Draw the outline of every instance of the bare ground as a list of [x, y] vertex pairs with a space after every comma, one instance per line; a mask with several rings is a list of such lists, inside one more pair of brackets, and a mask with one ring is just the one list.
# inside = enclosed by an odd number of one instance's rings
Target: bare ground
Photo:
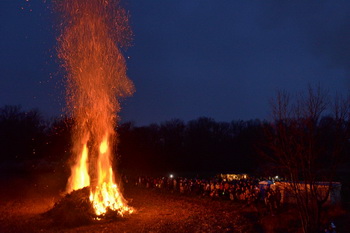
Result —
[[30, 183], [27, 178], [12, 178], [6, 181], [2, 181], [2, 187], [0, 205], [0, 232], [260, 232], [257, 224], [251, 222], [257, 219], [253, 216], [246, 216], [242, 215], [243, 205], [239, 203], [235, 203], [227, 201], [217, 201], [206, 198], [182, 196], [178, 194], [162, 193], [158, 190], [150, 190], [129, 186], [125, 188], [125, 196], [129, 201], [131, 206], [135, 208], [136, 212], [124, 218], [120, 218], [112, 220], [97, 221], [91, 224], [74, 227], [67, 227], [56, 224], [54, 220], [42, 214], [52, 208], [55, 203], [60, 199], [58, 184], [50, 180], [50, 176], [41, 176], [40, 181], [31, 179]]
[[20, 178], [1, 181], [0, 206], [0, 232], [298, 232], [297, 223], [289, 220], [288, 214], [293, 217], [294, 213], [288, 211], [276, 216], [272, 216], [262, 207], [258, 209], [252, 206], [248, 207], [242, 203], [220, 200], [214, 200], [197, 196], [185, 196], [168, 192], [163, 192], [130, 186], [126, 186], [124, 192], [131, 205], [135, 208], [136, 212], [124, 218], [119, 218], [112, 220], [97, 221], [91, 224], [69, 227], [57, 224], [54, 220], [43, 214], [52, 208], [55, 203], [62, 198], [59, 193], [63, 183], [54, 179], [48, 174], [35, 179]]

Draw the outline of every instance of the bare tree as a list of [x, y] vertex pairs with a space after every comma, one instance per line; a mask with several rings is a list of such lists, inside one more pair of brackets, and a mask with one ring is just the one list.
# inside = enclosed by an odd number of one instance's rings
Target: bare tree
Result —
[[[289, 190], [295, 198], [302, 226], [304, 232], [318, 232], [320, 225], [320, 218], [324, 204], [328, 198], [336, 172], [340, 157], [342, 153], [347, 140], [349, 109], [349, 101], [339, 97], [333, 104], [328, 101], [328, 95], [319, 86], [315, 88], [309, 86], [307, 90], [306, 94], [301, 94], [292, 100], [291, 95], [284, 91], [278, 92], [276, 97], [272, 102], [272, 111], [273, 121], [266, 130], [266, 134], [268, 138], [268, 150], [265, 154], [284, 175], [288, 180]], [[325, 124], [321, 124], [322, 117], [328, 110], [332, 110], [332, 120]], [[319, 181], [322, 181], [322, 189]]]

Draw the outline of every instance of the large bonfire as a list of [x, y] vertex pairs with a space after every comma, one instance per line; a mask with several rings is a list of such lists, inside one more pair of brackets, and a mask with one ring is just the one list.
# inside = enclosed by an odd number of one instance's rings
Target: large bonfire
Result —
[[74, 162], [71, 168], [71, 175], [68, 181], [67, 188], [68, 193], [89, 186], [89, 199], [95, 211], [96, 216], [102, 216], [109, 210], [116, 211], [121, 215], [134, 211], [127, 204], [115, 180], [115, 176], [112, 166], [112, 151], [117, 139], [115, 129], [120, 109], [118, 98], [128, 96], [133, 93], [133, 83], [127, 78], [125, 61], [120, 49], [128, 45], [132, 34], [128, 22], [128, 16], [117, 0], [59, 0], [57, 4], [62, 16], [62, 35], [58, 38], [59, 44], [59, 56], [67, 73], [67, 99], [70, 112], [75, 121], [73, 132], [73, 157]]

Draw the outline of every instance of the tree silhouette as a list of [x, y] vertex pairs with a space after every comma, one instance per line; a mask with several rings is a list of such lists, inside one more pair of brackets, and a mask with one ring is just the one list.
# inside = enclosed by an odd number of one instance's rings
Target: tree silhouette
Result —
[[0, 109], [0, 148], [2, 148], [1, 159], [3, 161], [19, 161], [42, 158], [43, 155], [42, 150], [43, 141], [45, 140], [45, 132], [46, 126], [41, 115], [38, 110], [23, 111], [20, 106], [12, 106], [6, 105]]
[[[349, 109], [349, 102], [344, 99], [337, 101], [332, 105], [328, 100], [327, 95], [319, 86], [315, 88], [309, 87], [306, 95], [300, 94], [294, 101], [288, 93], [282, 91], [278, 92], [276, 97], [272, 104], [272, 114], [274, 122], [266, 128], [266, 134], [269, 141], [267, 153], [265, 154], [279, 171], [282, 174], [290, 181], [289, 188], [296, 200], [304, 233], [305, 232], [318, 232], [320, 225], [320, 218], [323, 205], [327, 199], [335, 177], [340, 158], [346, 145], [347, 141]], [[333, 107], [333, 116], [330, 118], [322, 118], [325, 112]], [[319, 181], [327, 183], [322, 190], [319, 185]]]

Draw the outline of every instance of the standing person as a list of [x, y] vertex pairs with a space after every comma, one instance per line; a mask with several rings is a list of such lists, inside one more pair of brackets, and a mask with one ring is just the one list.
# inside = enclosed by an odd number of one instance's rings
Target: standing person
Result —
[[179, 190], [182, 195], [184, 193], [184, 189], [183, 182], [181, 179], [179, 185]]
[[277, 187], [276, 190], [275, 195], [276, 209], [279, 210], [281, 206], [281, 193], [279, 187]]
[[232, 202], [235, 198], [235, 195], [234, 184], [231, 184], [229, 190], [229, 197]]
[[177, 180], [175, 179], [173, 179], [173, 190], [176, 191], [177, 189]]
[[267, 198], [266, 197], [267, 201], [267, 205], [269, 209], [272, 216], [274, 216], [274, 211], [275, 199], [275, 195], [273, 190], [271, 189], [269, 189], [266, 196]]
[[207, 181], [205, 188], [205, 192], [204, 195], [209, 196], [210, 194], [210, 185]]
[[210, 193], [211, 193], [215, 190], [215, 186], [213, 182], [211, 182], [210, 187]]
[[325, 228], [324, 232], [327, 233], [336, 233], [336, 227], [334, 223], [332, 221], [329, 226], [327, 227], [329, 228]]

